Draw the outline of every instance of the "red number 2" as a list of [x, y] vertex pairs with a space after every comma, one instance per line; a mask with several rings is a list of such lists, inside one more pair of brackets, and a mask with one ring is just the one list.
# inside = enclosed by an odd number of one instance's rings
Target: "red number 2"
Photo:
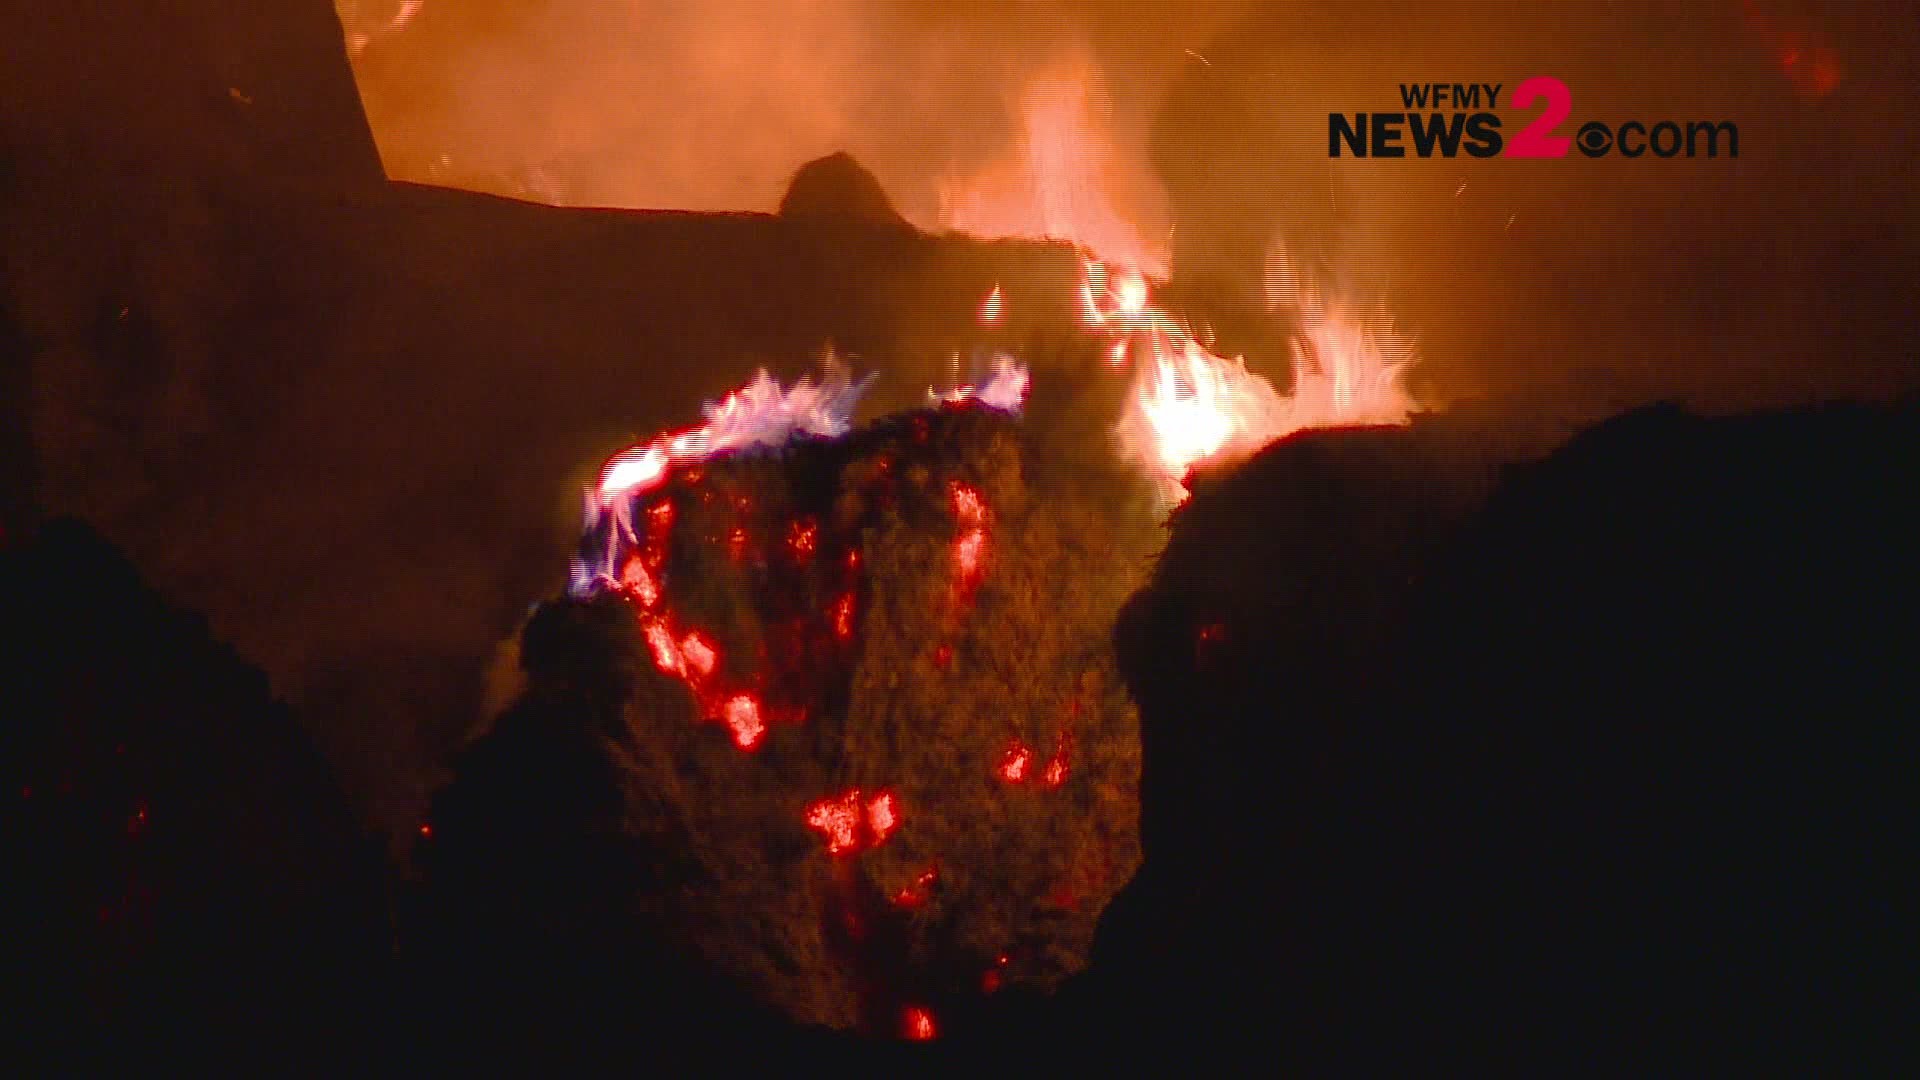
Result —
[[1545, 98], [1545, 108], [1527, 127], [1516, 133], [1507, 146], [1506, 156], [1520, 158], [1563, 158], [1571, 149], [1571, 136], [1557, 136], [1549, 134], [1570, 115], [1571, 109], [1571, 92], [1560, 79], [1549, 77], [1535, 77], [1522, 82], [1514, 92], [1513, 103], [1516, 108], [1525, 109], [1539, 99]]

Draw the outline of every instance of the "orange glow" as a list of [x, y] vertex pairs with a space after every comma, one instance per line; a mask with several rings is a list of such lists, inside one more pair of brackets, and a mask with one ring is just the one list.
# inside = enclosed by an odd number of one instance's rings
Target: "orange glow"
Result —
[[1159, 217], [1164, 198], [1143, 168], [1125, 175], [1117, 162], [1108, 125], [1103, 83], [1096, 63], [1085, 53], [1064, 58], [1030, 86], [1021, 104], [1022, 128], [1018, 154], [959, 185], [948, 185], [942, 192], [942, 221], [950, 229], [982, 237], [1034, 237], [1071, 241], [1113, 263], [1141, 268], [1143, 272], [1164, 279], [1168, 263], [1166, 250], [1149, 244], [1115, 205], [1126, 201], [1137, 217]]

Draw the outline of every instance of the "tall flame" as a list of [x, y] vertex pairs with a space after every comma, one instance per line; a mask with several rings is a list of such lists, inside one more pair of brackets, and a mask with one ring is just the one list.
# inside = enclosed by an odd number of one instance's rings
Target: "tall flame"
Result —
[[[1416, 354], [1384, 314], [1365, 321], [1292, 276], [1269, 273], [1269, 307], [1277, 316], [1282, 308], [1293, 311], [1299, 325], [1292, 356], [1293, 392], [1283, 395], [1269, 381], [1247, 370], [1243, 359], [1215, 356], [1166, 312], [1148, 303], [1145, 279], [1136, 272], [1113, 272], [1090, 260], [1082, 290], [1088, 323], [1110, 335], [1109, 359], [1117, 365], [1137, 360], [1126, 411], [1116, 430], [1122, 452], [1141, 466], [1173, 503], [1186, 498], [1185, 476], [1195, 464], [1244, 456], [1277, 439], [1308, 428], [1405, 422], [1415, 406], [1400, 377]], [[1274, 258], [1284, 264], [1284, 249], [1275, 248]], [[1273, 288], [1277, 277], [1286, 287]]]

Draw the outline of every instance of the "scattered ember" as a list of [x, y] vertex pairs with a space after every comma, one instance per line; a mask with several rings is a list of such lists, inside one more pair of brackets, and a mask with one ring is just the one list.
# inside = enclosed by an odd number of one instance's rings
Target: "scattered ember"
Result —
[[818, 528], [817, 524], [810, 520], [803, 522], [795, 522], [790, 530], [789, 545], [796, 557], [802, 561], [809, 559], [814, 553], [816, 548]]
[[1203, 626], [1198, 632], [1196, 646], [1196, 658], [1199, 666], [1206, 667], [1211, 663], [1227, 639], [1228, 629], [1225, 623], [1215, 622]]
[[936, 647], [933, 656], [933, 663], [937, 669], [944, 672], [949, 669], [953, 658], [953, 648], [947, 644], [942, 644]]
[[984, 974], [982, 980], [982, 988], [983, 992], [990, 994], [998, 990], [1003, 980], [1003, 970], [1010, 965], [1011, 959], [1008, 954], [1002, 953], [996, 959], [994, 967], [988, 969]]
[[929, 867], [918, 876], [913, 884], [895, 893], [892, 901], [896, 906], [909, 910], [917, 910], [929, 900], [931, 887], [937, 879], [937, 868]]

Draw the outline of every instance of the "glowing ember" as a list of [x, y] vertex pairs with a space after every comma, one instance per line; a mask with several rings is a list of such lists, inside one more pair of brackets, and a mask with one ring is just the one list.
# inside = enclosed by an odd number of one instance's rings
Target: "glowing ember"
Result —
[[725, 704], [723, 716], [735, 743], [741, 750], [751, 750], [757, 747], [763, 738], [766, 730], [760, 715], [759, 703], [751, 696], [742, 694], [730, 698]]
[[1041, 780], [1044, 786], [1051, 788], [1059, 788], [1069, 776], [1069, 761], [1072, 743], [1071, 732], [1063, 732], [1056, 752], [1043, 771]]
[[830, 855], [841, 855], [854, 851], [857, 841], [857, 831], [860, 820], [859, 791], [852, 791], [838, 798], [818, 800], [807, 808], [805, 820], [809, 826], [824, 835]]
[[1062, 785], [1068, 777], [1068, 764], [1065, 757], [1061, 756], [1050, 761], [1043, 774], [1043, 782], [1047, 787], [1056, 788]]
[[979, 316], [979, 320], [983, 326], [994, 326], [999, 320], [1002, 308], [1001, 288], [996, 284], [987, 298], [983, 303]]
[[854, 628], [853, 621], [854, 617], [855, 597], [850, 593], [844, 593], [835, 601], [831, 612], [833, 632], [837, 638], [843, 641], [851, 640]]
[[629, 557], [623, 566], [620, 576], [621, 583], [641, 604], [644, 608], [651, 609], [657, 605], [660, 599], [658, 586], [639, 556], [635, 555]]
[[914, 1041], [927, 1041], [936, 1038], [936, 1029], [932, 1012], [922, 1007], [915, 1006], [905, 1009], [903, 1019], [903, 1030], [905, 1038]]
[[979, 525], [984, 523], [986, 516], [986, 509], [984, 501], [978, 489], [966, 483], [955, 481], [950, 486], [950, 497], [954, 513], [963, 522], [970, 525]]
[[663, 673], [678, 677], [683, 675], [685, 671], [683, 658], [670, 630], [660, 619], [648, 619], [643, 622], [643, 631], [657, 668]]
[[818, 528], [817, 524], [811, 521], [795, 522], [791, 530], [788, 543], [797, 558], [804, 560], [811, 557], [814, 552], [817, 540]]
[[898, 829], [901, 814], [897, 797], [891, 791], [882, 791], [863, 801], [863, 791], [853, 789], [839, 796], [821, 799], [809, 805], [805, 813], [805, 824], [824, 835], [830, 855], [845, 855], [882, 843]]
[[955, 555], [956, 568], [963, 581], [971, 582], [980, 576], [986, 543], [986, 535], [983, 529], [975, 528], [966, 532], [956, 544]]
[[884, 841], [898, 825], [898, 808], [896, 796], [889, 792], [883, 792], [875, 797], [868, 805], [867, 810], [868, 823], [877, 843]]
[[1032, 752], [1022, 743], [1017, 740], [1004, 753], [997, 769], [998, 776], [1007, 783], [1020, 783], [1025, 780], [1032, 760]]
[[892, 900], [895, 906], [908, 910], [916, 910], [925, 905], [930, 897], [931, 889], [938, 877], [937, 867], [930, 866], [917, 876], [912, 885], [895, 893]]
[[717, 651], [705, 637], [696, 631], [685, 636], [680, 643], [680, 651], [688, 671], [697, 678], [704, 678], [712, 673], [717, 661]]

